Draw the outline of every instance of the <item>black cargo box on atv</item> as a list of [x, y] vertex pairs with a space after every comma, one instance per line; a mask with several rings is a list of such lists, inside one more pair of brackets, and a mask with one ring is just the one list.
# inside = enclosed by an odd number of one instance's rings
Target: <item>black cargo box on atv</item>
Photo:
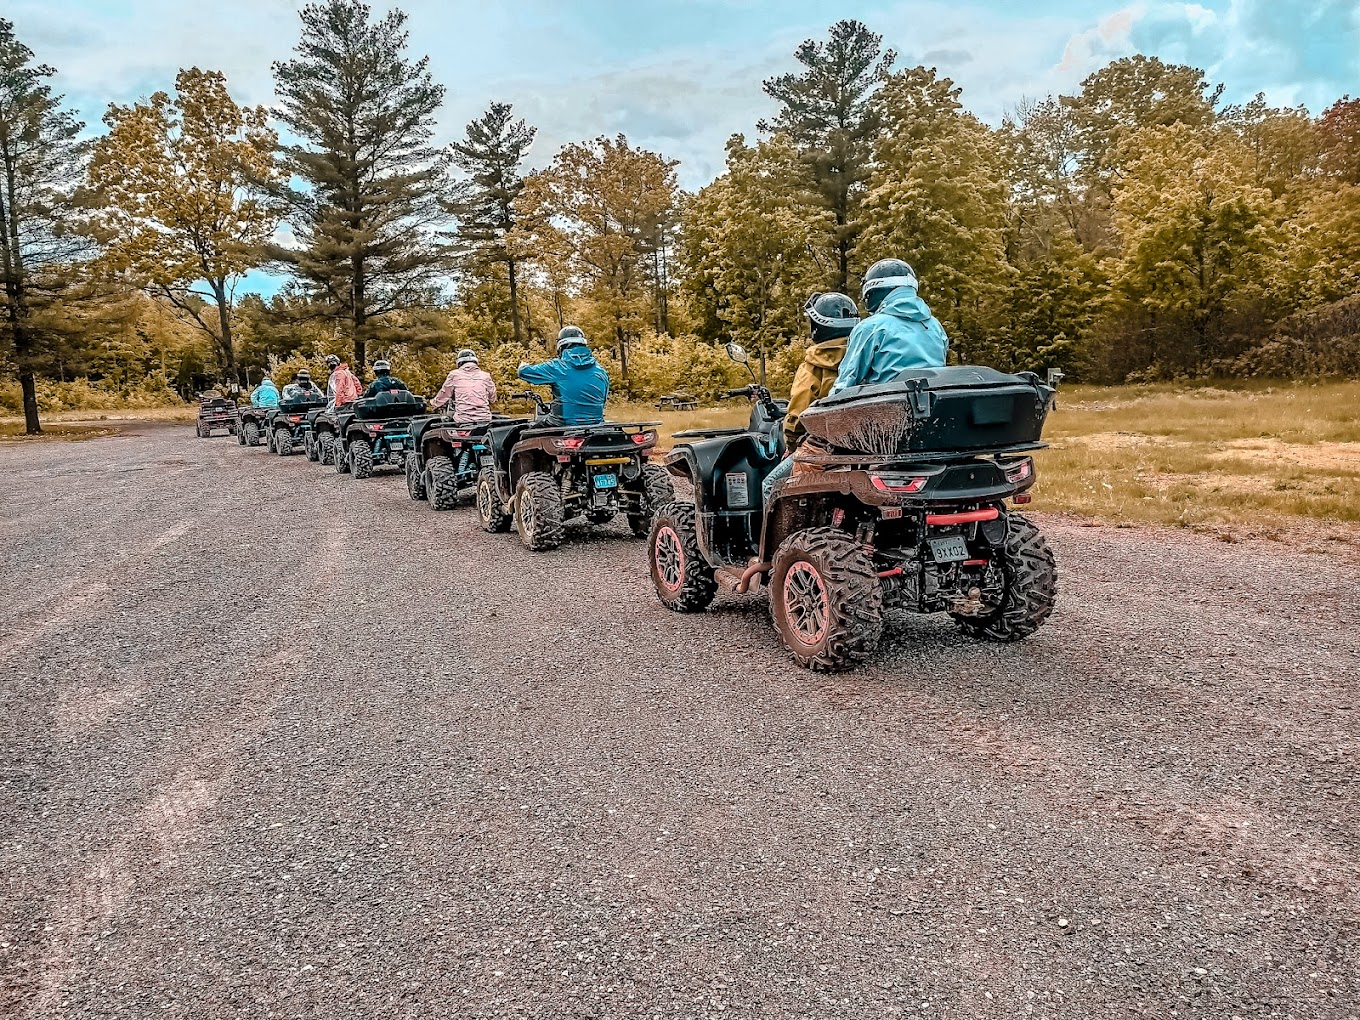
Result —
[[324, 395], [318, 392], [317, 395], [303, 398], [282, 401], [277, 405], [279, 413], [290, 414], [302, 413], [311, 409], [325, 406], [327, 401]]
[[389, 390], [380, 392], [373, 397], [361, 398], [348, 405], [359, 420], [378, 420], [399, 417], [410, 417], [425, 414], [425, 402], [422, 397], [405, 390]]
[[1037, 447], [1054, 391], [1031, 373], [1011, 375], [981, 366], [954, 366], [935, 369], [910, 369], [888, 382], [852, 387], [812, 404], [799, 419], [810, 435], [836, 449], [883, 456], [953, 452], [1009, 451]]

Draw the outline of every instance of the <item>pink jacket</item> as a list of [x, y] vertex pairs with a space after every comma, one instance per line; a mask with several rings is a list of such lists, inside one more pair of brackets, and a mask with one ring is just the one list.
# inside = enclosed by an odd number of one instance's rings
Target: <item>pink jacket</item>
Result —
[[452, 418], [455, 423], [462, 424], [486, 423], [491, 420], [490, 406], [496, 399], [496, 387], [490, 375], [475, 364], [466, 364], [450, 372], [432, 403], [432, 408], [437, 410], [447, 403], [452, 402]]

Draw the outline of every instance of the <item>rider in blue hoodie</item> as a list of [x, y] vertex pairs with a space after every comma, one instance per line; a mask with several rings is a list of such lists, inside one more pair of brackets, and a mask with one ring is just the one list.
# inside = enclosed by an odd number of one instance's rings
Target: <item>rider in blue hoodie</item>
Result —
[[260, 384], [251, 393], [250, 402], [252, 407], [274, 407], [278, 405], [280, 397], [278, 389], [271, 379], [266, 376]]
[[558, 358], [534, 366], [522, 362], [517, 372], [519, 378], [529, 384], [550, 386], [554, 397], [550, 414], [539, 419], [539, 424], [551, 426], [600, 424], [604, 419], [604, 410], [609, 388], [609, 379], [605, 370], [598, 364], [588, 348], [586, 339], [580, 328], [569, 326], [561, 329], [557, 344]]
[[884, 259], [874, 264], [865, 274], [862, 289], [863, 304], [873, 314], [859, 322], [850, 335], [830, 396], [850, 387], [888, 381], [905, 369], [943, 367], [946, 362], [948, 339], [943, 328], [917, 293], [917, 278], [911, 267], [901, 259]]

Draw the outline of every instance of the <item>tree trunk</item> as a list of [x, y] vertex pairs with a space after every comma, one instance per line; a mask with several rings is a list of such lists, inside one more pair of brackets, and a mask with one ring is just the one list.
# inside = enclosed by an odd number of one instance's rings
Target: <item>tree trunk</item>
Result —
[[229, 302], [227, 296], [226, 283], [223, 278], [210, 281], [217, 304], [219, 323], [219, 345], [224, 375], [228, 380], [239, 382], [236, 376], [236, 368]]
[[507, 263], [511, 308], [513, 337], [517, 346], [522, 344], [522, 334], [518, 300], [518, 290], [516, 270], [516, 260], [511, 256], [507, 256]]
[[627, 343], [626, 336], [621, 324], [616, 322], [616, 336], [619, 353], [621, 374], [626, 386], [629, 376], [627, 352]]
[[26, 434], [32, 435], [41, 434], [42, 430], [37, 405], [35, 375], [31, 369], [23, 369], [20, 375]]

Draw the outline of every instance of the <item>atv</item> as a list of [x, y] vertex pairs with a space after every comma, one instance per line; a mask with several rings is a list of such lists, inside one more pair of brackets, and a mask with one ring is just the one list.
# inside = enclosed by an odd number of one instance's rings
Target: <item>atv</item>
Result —
[[270, 433], [270, 417], [277, 407], [260, 407], [251, 405], [239, 409], [238, 441], [241, 445], [252, 446], [259, 446]]
[[309, 461], [329, 465], [333, 462], [336, 427], [335, 410], [326, 405], [308, 411], [305, 417], [303, 435], [304, 454]]
[[[488, 532], [508, 532], [513, 518], [524, 546], [535, 551], [557, 548], [564, 539], [565, 523], [581, 518], [593, 525], [604, 525], [623, 512], [635, 537], [647, 535], [656, 509], [675, 498], [671, 480], [665, 468], [648, 463], [649, 452], [656, 446], [659, 422], [605, 423], [586, 426], [546, 426], [536, 420], [515, 419], [493, 423], [487, 431], [490, 451], [477, 480], [476, 504], [481, 527]], [[549, 414], [549, 406], [534, 392], [516, 394], [513, 399], [532, 400], [541, 414]]]
[[356, 478], [370, 478], [378, 466], [404, 467], [405, 460], [411, 448], [411, 427], [413, 418], [425, 412], [425, 399], [405, 390], [387, 390], [370, 397], [357, 399], [335, 413], [336, 440], [333, 444], [333, 462], [338, 473], [350, 473]]
[[197, 438], [210, 438], [215, 431], [222, 430], [230, 436], [238, 433], [238, 411], [236, 401], [221, 397], [205, 397], [200, 402], [197, 418], [196, 431]]
[[[1007, 375], [980, 367], [906, 370], [888, 383], [851, 388], [816, 403], [801, 417], [810, 437], [795, 455], [793, 475], [777, 483], [766, 503], [761, 483], [784, 455], [781, 421], [785, 409], [757, 382], [728, 394], [748, 397], [753, 405], [748, 428], [694, 430], [675, 434], [678, 444], [664, 460], [667, 469], [693, 483], [694, 502], [675, 502], [659, 510], [650, 535], [650, 571], [661, 604], [676, 612], [702, 612], [721, 590], [743, 594], [759, 583], [767, 588], [775, 629], [800, 667], [829, 671], [845, 669], [872, 657], [884, 630], [885, 609], [949, 614], [968, 636], [1005, 643], [1029, 637], [1047, 620], [1055, 605], [1055, 559], [1038, 527], [1006, 504], [1027, 505], [1036, 473], [1029, 453], [1045, 445], [1038, 441], [1054, 392], [1031, 373]], [[744, 350], [729, 343], [729, 357], [750, 367]]]
[[318, 391], [315, 396], [283, 401], [266, 416], [271, 451], [281, 456], [290, 456], [296, 445], [303, 442], [305, 433], [309, 430], [308, 412], [325, 406], [326, 397]]
[[493, 425], [509, 425], [525, 423], [528, 418], [512, 419], [494, 414], [491, 423], [458, 425], [442, 415], [418, 418], [411, 424], [412, 448], [405, 461], [408, 492], [412, 500], [427, 500], [431, 509], [438, 510], [453, 509], [462, 490], [476, 486], [485, 457], [490, 453], [489, 434]]

